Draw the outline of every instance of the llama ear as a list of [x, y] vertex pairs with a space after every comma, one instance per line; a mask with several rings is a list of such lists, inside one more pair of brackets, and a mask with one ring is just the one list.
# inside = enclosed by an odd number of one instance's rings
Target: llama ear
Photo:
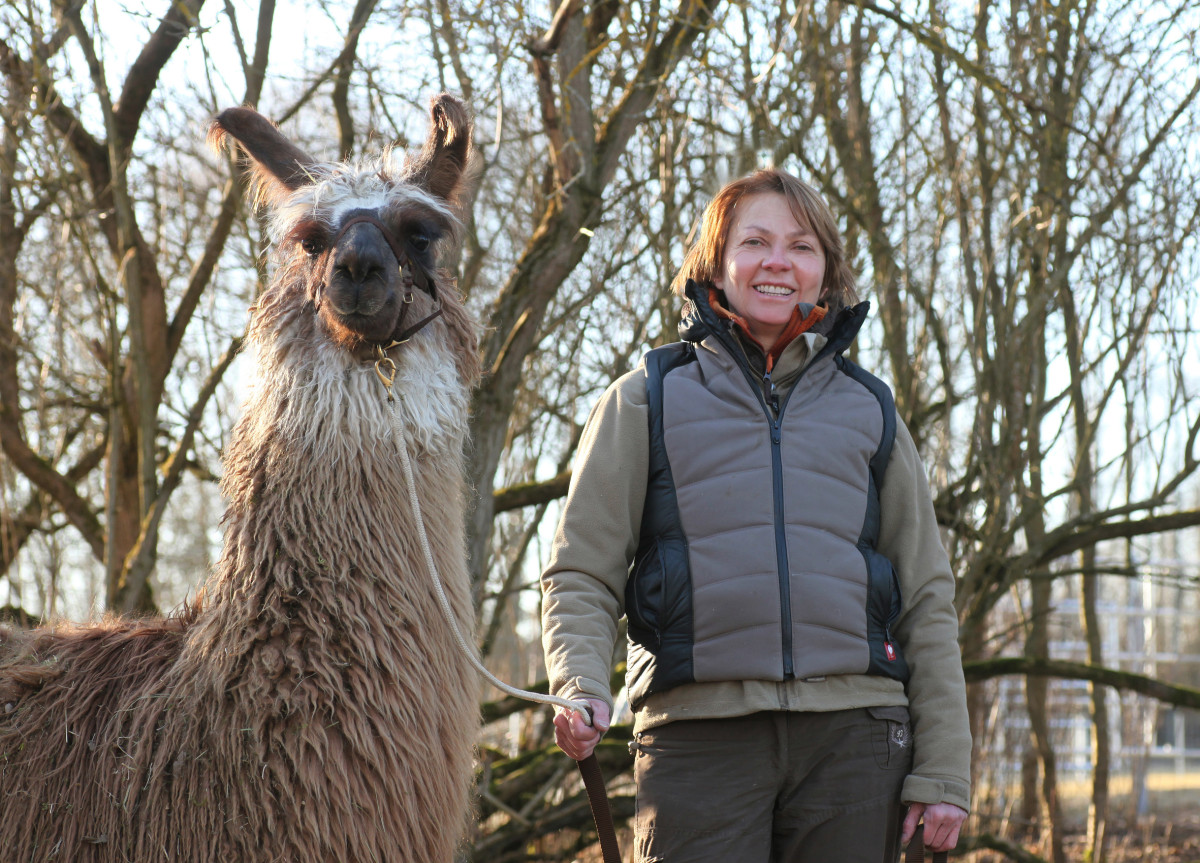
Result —
[[229, 145], [228, 138], [233, 138], [253, 160], [252, 173], [256, 196], [259, 200], [290, 192], [313, 181], [311, 168], [317, 164], [315, 160], [286, 139], [273, 123], [252, 108], [241, 107], [226, 109], [216, 117], [210, 127], [208, 135], [209, 144], [217, 150]]
[[453, 96], [444, 93], [432, 98], [430, 105], [430, 129], [422, 150], [406, 173], [411, 180], [441, 199], [454, 203], [471, 155], [471, 120], [465, 104]]

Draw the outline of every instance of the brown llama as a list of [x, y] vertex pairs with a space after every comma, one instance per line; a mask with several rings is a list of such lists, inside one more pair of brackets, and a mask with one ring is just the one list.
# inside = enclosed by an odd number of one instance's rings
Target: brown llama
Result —
[[[287, 141], [272, 124], [247, 107], [224, 111], [209, 134], [218, 147], [233, 139], [250, 158], [251, 192], [268, 209], [277, 262], [275, 277], [252, 312], [247, 341], [256, 373], [247, 404], [224, 456], [223, 492], [227, 498], [223, 551], [198, 600], [167, 619], [110, 619], [99, 625], [0, 631], [0, 862], [209, 861], [213, 863], [372, 861], [439, 863], [452, 860], [465, 829], [478, 720], [476, 679], [437, 603], [415, 521], [399, 446], [406, 446], [429, 545], [451, 605], [469, 640], [472, 620], [465, 555], [463, 453], [470, 386], [478, 379], [477, 328], [436, 259], [457, 241], [456, 209], [471, 151], [469, 118], [463, 104], [445, 94], [432, 101], [429, 139], [416, 157], [394, 166], [390, 156], [354, 165], [321, 164]], [[383, 350], [385, 378], [394, 374], [395, 401], [390, 403], [375, 363]]]

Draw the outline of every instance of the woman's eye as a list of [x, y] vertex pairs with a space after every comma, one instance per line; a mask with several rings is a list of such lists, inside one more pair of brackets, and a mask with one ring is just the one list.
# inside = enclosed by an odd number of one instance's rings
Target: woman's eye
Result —
[[428, 236], [420, 233], [415, 233], [409, 236], [409, 242], [416, 251], [423, 252], [429, 248], [430, 244], [430, 240]]

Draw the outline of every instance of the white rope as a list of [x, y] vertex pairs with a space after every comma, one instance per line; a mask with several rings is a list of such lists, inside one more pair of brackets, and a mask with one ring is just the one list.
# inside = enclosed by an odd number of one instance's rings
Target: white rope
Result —
[[558, 706], [579, 714], [591, 725], [590, 711], [586, 702], [570, 700], [562, 697], [523, 690], [506, 683], [495, 676], [484, 666], [473, 647], [467, 641], [462, 634], [438, 573], [423, 521], [402, 418], [400, 403], [403, 399], [403, 393], [396, 397], [392, 393], [389, 379], [380, 372], [386, 388], [391, 409], [392, 424], [408, 489], [411, 507], [416, 521], [418, 539], [440, 606], [461, 650], [476, 670], [494, 686], [507, 694], [524, 700]]

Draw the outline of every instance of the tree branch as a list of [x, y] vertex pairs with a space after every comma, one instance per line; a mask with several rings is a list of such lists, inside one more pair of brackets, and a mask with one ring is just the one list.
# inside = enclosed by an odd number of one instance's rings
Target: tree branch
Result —
[[69, 521], [80, 533], [95, 558], [100, 561], [104, 560], [105, 549], [103, 528], [88, 504], [77, 492], [74, 484], [61, 474], [46, 460], [27, 445], [21, 433], [18, 419], [14, 411], [16, 405], [10, 406], [7, 402], [0, 406], [0, 447], [20, 473], [53, 500]]
[[681, 0], [672, 24], [646, 55], [624, 91], [624, 95], [598, 133], [593, 164], [584, 168], [586, 176], [550, 198], [538, 225], [494, 305], [491, 321], [495, 334], [483, 348], [484, 362], [492, 371], [476, 391], [473, 404], [475, 446], [470, 477], [482, 497], [472, 516], [470, 557], [476, 582], [488, 560], [487, 547], [494, 512], [491, 492], [515, 402], [521, 370], [537, 339], [550, 301], [589, 248], [589, 225], [594, 225], [603, 206], [603, 191], [615, 172], [620, 157], [662, 88], [669, 72], [685, 57], [691, 45], [710, 24], [720, 0], [711, 0], [711, 6], [697, 0]]
[[122, 91], [114, 108], [114, 127], [119, 136], [118, 146], [122, 153], [127, 152], [140, 124], [141, 118], [158, 83], [162, 70], [195, 24], [204, 0], [172, 0], [155, 31], [144, 45], [128, 71]]
[[1107, 540], [1123, 539], [1184, 529], [1200, 525], [1200, 509], [1178, 511], [1165, 515], [1148, 517], [1144, 519], [1094, 523], [1079, 530], [1059, 528], [1049, 533], [1041, 547], [1033, 555], [1030, 569], [1046, 565], [1051, 561]]
[[962, 663], [967, 682], [978, 682], [1005, 675], [1017, 675], [1082, 680], [1105, 685], [1121, 690], [1132, 691], [1177, 706], [1200, 710], [1200, 689], [1170, 684], [1162, 680], [1137, 673], [1079, 663], [1023, 656], [1015, 657], [1001, 657]]
[[571, 470], [565, 470], [549, 480], [518, 484], [493, 491], [493, 507], [496, 514], [529, 506], [543, 504], [564, 497], [568, 490], [571, 477]]
[[146, 583], [157, 559], [157, 540], [159, 527], [171, 496], [178, 486], [187, 465], [187, 456], [201, 422], [206, 407], [221, 380], [241, 348], [243, 336], [233, 338], [230, 345], [206, 378], [188, 415], [185, 428], [174, 451], [163, 466], [163, 479], [151, 506], [143, 519], [139, 536], [126, 558], [119, 581], [118, 595], [122, 612], [134, 611], [142, 601]]
[[[202, 255], [195, 263], [189, 276], [188, 282], [168, 328], [166, 366], [171, 367], [183, 341], [184, 335], [204, 292], [210, 284], [236, 219], [244, 194], [244, 186], [241, 172], [235, 170], [231, 179], [227, 182], [223, 192], [219, 211], [211, 226]], [[231, 154], [231, 163], [235, 157]]]
[[981, 834], [976, 836], [970, 836], [961, 838], [955, 849], [955, 854], [984, 849], [997, 851], [1018, 863], [1049, 863], [1044, 858], [992, 834]]

